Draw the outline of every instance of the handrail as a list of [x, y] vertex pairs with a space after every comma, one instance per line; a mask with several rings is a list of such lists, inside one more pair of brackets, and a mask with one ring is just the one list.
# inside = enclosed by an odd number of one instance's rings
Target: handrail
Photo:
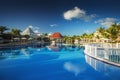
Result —
[[[105, 46], [107, 44], [104, 44], [104, 46], [100, 46], [102, 45], [100, 44], [96, 44], [98, 45], [92, 44], [87, 44], [89, 45], [85, 45], [85, 51], [84, 49], [85, 54], [86, 54], [95, 58], [98, 58], [104, 60], [108, 60], [106, 61], [120, 64], [120, 48], [118, 47], [119, 45], [118, 43], [117, 46], [112, 47], [110, 46]], [[109, 44], [112, 45], [114, 44]]]

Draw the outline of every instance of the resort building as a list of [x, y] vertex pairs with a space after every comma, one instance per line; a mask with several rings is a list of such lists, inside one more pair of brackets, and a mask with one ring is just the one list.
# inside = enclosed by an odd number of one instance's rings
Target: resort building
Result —
[[74, 42], [74, 44], [79, 44], [79, 40], [77, 39], [75, 39]]
[[62, 42], [62, 38], [63, 36], [58, 32], [53, 33], [50, 37], [50, 40], [55, 41], [57, 43], [61, 43]]
[[97, 30], [94, 34], [93, 40], [96, 42], [101, 42], [101, 38], [103, 37], [101, 33], [98, 31]]
[[28, 27], [20, 34], [24, 36], [25, 35], [27, 35], [31, 37], [36, 37], [37, 35], [37, 34], [33, 32], [33, 30], [29, 27]]
[[111, 39], [106, 38], [98, 31], [97, 30], [94, 34], [93, 41], [98, 42], [106, 43], [107, 41], [107, 43], [111, 42]]

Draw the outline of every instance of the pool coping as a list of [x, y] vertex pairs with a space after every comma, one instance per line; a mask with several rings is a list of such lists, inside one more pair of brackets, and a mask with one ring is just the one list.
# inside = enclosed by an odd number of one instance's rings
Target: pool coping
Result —
[[91, 55], [90, 55], [84, 51], [84, 54], [95, 59], [108, 64], [115, 66], [120, 67], [120, 64], [119, 63], [111, 62], [107, 60], [101, 58], [95, 57]]

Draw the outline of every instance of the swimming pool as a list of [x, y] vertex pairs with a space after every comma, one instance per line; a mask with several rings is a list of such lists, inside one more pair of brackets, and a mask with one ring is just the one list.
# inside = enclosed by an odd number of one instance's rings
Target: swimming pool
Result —
[[84, 50], [83, 48], [75, 47], [67, 47], [63, 46], [65, 47], [50, 48], [46, 47], [42, 48], [34, 48], [30, 47], [26, 48], [21, 48], [13, 50], [2, 50], [0, 53], [0, 80], [119, 80], [120, 78], [120, 68], [98, 61], [88, 56], [84, 55]]

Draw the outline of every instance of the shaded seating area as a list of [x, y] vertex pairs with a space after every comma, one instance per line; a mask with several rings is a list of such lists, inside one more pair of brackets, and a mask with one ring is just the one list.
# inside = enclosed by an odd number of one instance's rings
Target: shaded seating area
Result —
[[52, 44], [56, 45], [56, 43], [62, 43], [62, 40], [63, 36], [58, 32], [53, 33], [50, 37], [51, 43]]

